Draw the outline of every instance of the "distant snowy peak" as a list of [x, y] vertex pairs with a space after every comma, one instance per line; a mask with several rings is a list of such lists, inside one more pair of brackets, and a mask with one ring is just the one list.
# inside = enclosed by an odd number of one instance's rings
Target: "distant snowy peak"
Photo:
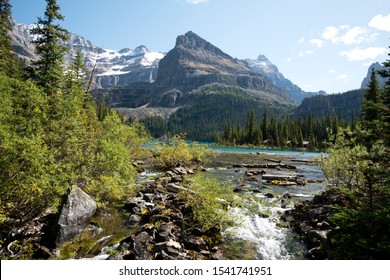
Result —
[[[104, 49], [96, 46], [90, 41], [74, 33], [70, 33], [68, 41], [63, 44], [70, 50], [65, 56], [65, 64], [69, 65], [79, 49], [84, 57], [85, 64], [90, 71], [96, 66], [94, 87], [107, 88], [115, 86], [125, 86], [135, 82], [152, 82], [156, 79], [159, 61], [164, 57], [165, 53], [150, 51], [145, 45], [140, 45], [133, 50], [129, 48], [125, 48], [120, 50], [114, 50]], [[35, 46], [31, 42], [37, 38], [31, 34], [31, 30], [36, 27], [36, 24], [16, 24], [14, 21], [12, 25], [13, 31], [12, 35], [13, 43], [13, 47], [16, 53], [28, 61], [37, 59], [35, 52]]]
[[133, 50], [128, 48], [117, 51], [118, 50], [103, 50], [103, 52], [99, 53], [97, 57], [97, 64], [99, 68], [98, 75], [102, 76], [113, 75], [118, 75], [130, 73], [135, 68], [147, 68], [158, 67], [158, 62], [164, 57], [164, 53], [157, 52], [153, 52], [148, 49], [144, 46], [140, 46]]
[[260, 54], [256, 60], [250, 59], [245, 59], [245, 61], [251, 69], [261, 74], [271, 73], [276, 74], [283, 76], [278, 70], [278, 68], [273, 64], [269, 61], [265, 55]]

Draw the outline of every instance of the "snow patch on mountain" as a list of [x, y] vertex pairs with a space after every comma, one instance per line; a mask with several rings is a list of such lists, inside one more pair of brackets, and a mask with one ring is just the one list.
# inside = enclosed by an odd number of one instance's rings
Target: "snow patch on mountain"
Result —
[[[70, 32], [68, 41], [63, 43], [69, 50], [65, 57], [65, 64], [69, 65], [79, 48], [89, 71], [95, 68], [95, 72], [94, 87], [107, 88], [120, 85], [125, 86], [135, 82], [153, 82], [157, 76], [158, 63], [165, 55], [165, 53], [150, 51], [146, 46], [142, 45], [134, 49], [126, 48], [119, 50], [104, 49], [96, 46], [88, 40], [83, 37]], [[16, 53], [27, 60], [36, 60], [35, 47], [31, 42], [37, 38], [31, 34], [31, 30], [37, 25], [33, 24], [17, 24], [13, 22], [13, 46]]]

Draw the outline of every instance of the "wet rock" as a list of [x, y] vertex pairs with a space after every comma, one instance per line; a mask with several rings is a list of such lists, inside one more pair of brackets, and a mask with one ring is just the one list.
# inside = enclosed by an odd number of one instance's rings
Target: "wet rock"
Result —
[[268, 198], [274, 198], [275, 197], [274, 194], [270, 193], [265, 193], [267, 194], [263, 194]]

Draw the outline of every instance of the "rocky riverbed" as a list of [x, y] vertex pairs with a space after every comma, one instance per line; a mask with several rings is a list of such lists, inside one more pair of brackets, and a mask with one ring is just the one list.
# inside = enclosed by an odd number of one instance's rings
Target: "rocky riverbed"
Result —
[[[93, 206], [87, 207], [84, 202], [89, 200], [81, 199], [81, 215], [89, 218], [79, 223], [81, 227], [75, 230], [75, 224], [70, 223], [70, 237], [64, 237], [64, 221], [73, 221], [69, 218], [45, 213], [23, 228], [15, 230], [5, 249], [10, 258], [18, 257], [17, 240], [33, 240], [34, 258], [43, 259], [85, 258], [100, 259], [137, 259], [141, 260], [162, 259], [202, 260], [206, 259], [301, 258], [317, 259], [326, 258], [327, 235], [332, 226], [327, 218], [332, 212], [331, 204], [341, 202], [328, 199], [325, 194], [320, 195], [324, 188], [321, 182], [321, 173], [313, 165], [312, 158], [264, 153], [226, 154], [220, 153], [205, 167], [178, 167], [165, 172], [150, 169], [141, 162], [134, 163], [138, 170], [138, 191], [120, 205], [110, 209]], [[233, 184], [237, 195], [252, 197], [257, 201], [255, 209], [243, 216], [244, 226], [222, 232], [217, 228], [206, 231], [194, 220], [192, 209], [178, 196], [179, 192], [189, 192], [183, 182], [184, 176], [190, 176], [195, 173], [205, 171], [215, 177]], [[302, 253], [301, 243], [308, 244], [306, 253]], [[75, 216], [69, 210], [63, 209], [61, 214]], [[288, 246], [297, 247], [297, 243], [299, 248], [294, 252], [290, 252]], [[298, 237], [293, 237], [293, 232], [289, 228], [293, 228], [299, 233]], [[57, 229], [57, 233], [53, 235], [53, 223]], [[62, 228], [62, 234], [58, 235], [58, 227]], [[242, 213], [246, 211], [231, 209]], [[84, 212], [89, 207], [91, 212]]]

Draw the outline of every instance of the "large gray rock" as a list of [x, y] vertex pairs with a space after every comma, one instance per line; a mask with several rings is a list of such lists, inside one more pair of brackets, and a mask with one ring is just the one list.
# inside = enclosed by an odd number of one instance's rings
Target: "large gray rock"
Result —
[[70, 240], [83, 231], [84, 228], [88, 225], [91, 218], [94, 214], [97, 208], [95, 201], [87, 194], [78, 187], [74, 186], [68, 192], [68, 194], [64, 200], [57, 224], [56, 244], [59, 245], [65, 242]]

